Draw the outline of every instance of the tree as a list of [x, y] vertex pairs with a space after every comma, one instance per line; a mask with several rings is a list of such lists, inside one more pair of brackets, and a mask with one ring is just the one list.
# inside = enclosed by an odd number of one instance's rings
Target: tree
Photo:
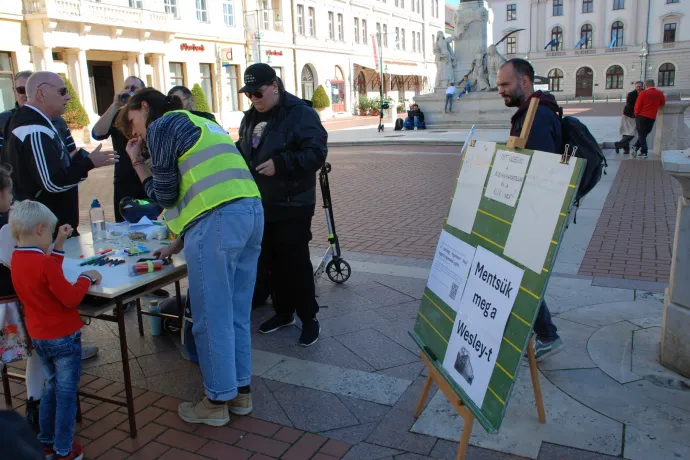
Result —
[[330, 100], [323, 86], [319, 84], [319, 86], [314, 92], [311, 100], [313, 105], [313, 109], [322, 109], [326, 108], [330, 106]]
[[211, 111], [205, 94], [203, 90], [199, 84], [195, 84], [191, 90], [196, 108], [197, 111], [210, 113]]
[[90, 124], [88, 115], [80, 101], [79, 97], [68, 78], [64, 78], [66, 87], [71, 97], [70, 101], [67, 102], [65, 113], [63, 114], [63, 118], [70, 129], [75, 130], [82, 129]]

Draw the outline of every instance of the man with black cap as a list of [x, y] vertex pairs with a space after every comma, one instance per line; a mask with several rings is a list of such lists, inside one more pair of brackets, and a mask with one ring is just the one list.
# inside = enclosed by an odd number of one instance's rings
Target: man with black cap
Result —
[[317, 114], [307, 102], [285, 91], [283, 84], [273, 68], [266, 64], [258, 63], [247, 67], [244, 76], [245, 86], [238, 92], [245, 93], [252, 103], [252, 107], [246, 112], [241, 124], [237, 146], [247, 162], [261, 193], [265, 218], [264, 234], [259, 265], [260, 276], [270, 276], [268, 283], [272, 288], [275, 316], [261, 325], [258, 332], [267, 334], [295, 324], [294, 313], [296, 312], [303, 325], [299, 343], [304, 346], [310, 346], [318, 340], [320, 329], [316, 316], [319, 308], [316, 301], [313, 268], [310, 258], [311, 222], [315, 210], [316, 194], [316, 174], [325, 162], [327, 151], [327, 134]]

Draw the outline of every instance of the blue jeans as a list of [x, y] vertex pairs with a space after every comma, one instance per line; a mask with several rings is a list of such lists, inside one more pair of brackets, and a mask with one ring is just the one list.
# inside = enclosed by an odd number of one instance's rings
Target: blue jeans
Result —
[[56, 453], [61, 456], [66, 456], [71, 452], [75, 426], [77, 409], [77, 394], [81, 371], [81, 330], [60, 339], [45, 340], [33, 339], [32, 343], [42, 363], [45, 381], [39, 412], [40, 433], [38, 437], [39, 441], [44, 444], [52, 444]]
[[419, 129], [426, 129], [424, 121], [420, 121], [418, 116], [415, 116], [413, 121], [409, 116], [405, 118], [404, 126], [406, 130], [412, 130], [416, 127]]
[[549, 342], [559, 338], [557, 331], [557, 327], [553, 324], [551, 316], [545, 301], [542, 301], [534, 324], [534, 331], [538, 338], [544, 341]]
[[446, 94], [446, 98], [444, 111], [445, 110], [451, 110], [452, 112], [452, 109], [454, 94]]
[[192, 329], [207, 397], [212, 400], [225, 401], [235, 399], [239, 387], [249, 385], [251, 381], [251, 341], [250, 322], [251, 306], [264, 225], [263, 208], [260, 200], [256, 198], [245, 198], [218, 207], [188, 230], [184, 236], [184, 254], [187, 262], [193, 321]]

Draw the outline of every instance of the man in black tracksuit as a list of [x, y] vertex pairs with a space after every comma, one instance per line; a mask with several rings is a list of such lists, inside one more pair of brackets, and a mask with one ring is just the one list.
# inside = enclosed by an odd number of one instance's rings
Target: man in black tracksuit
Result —
[[[528, 61], [519, 58], [515, 58], [506, 62], [500, 67], [497, 78], [499, 94], [504, 100], [506, 106], [519, 108], [511, 119], [511, 136], [520, 136], [531, 100], [535, 97], [540, 101], [532, 127], [527, 140], [526, 149], [537, 150], [558, 154], [562, 152], [563, 141], [559, 108], [552, 94], [534, 90], [534, 69]], [[542, 360], [563, 350], [564, 345], [557, 332], [557, 327], [553, 324], [547, 304], [543, 300], [533, 327], [537, 337], [535, 344], [535, 353], [538, 361]]]
[[313, 268], [310, 258], [311, 222], [315, 210], [316, 194], [316, 174], [325, 162], [327, 151], [327, 133], [320, 121], [318, 114], [304, 101], [286, 92], [274, 69], [265, 64], [255, 64], [245, 69], [245, 86], [239, 91], [251, 98], [252, 108], [246, 112], [241, 124], [237, 146], [247, 162], [261, 193], [264, 208], [265, 222], [261, 256], [259, 262], [259, 271], [270, 275], [268, 282], [272, 289], [276, 315], [259, 327], [260, 333], [268, 333], [295, 324], [294, 316], [295, 310], [303, 324], [300, 345], [309, 346], [318, 340], [320, 329], [316, 316], [319, 307], [316, 301]]

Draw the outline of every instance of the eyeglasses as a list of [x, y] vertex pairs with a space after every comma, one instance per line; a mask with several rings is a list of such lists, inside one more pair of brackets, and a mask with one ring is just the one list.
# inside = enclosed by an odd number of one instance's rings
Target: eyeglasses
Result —
[[58, 93], [62, 96], [64, 97], [68, 92], [67, 88], [65, 87], [59, 88], [55, 85], [45, 82], [46, 83], [41, 83], [41, 84], [37, 86], [39, 87], [43, 85], [48, 85], [55, 88], [58, 88]]
[[26, 87], [24, 86], [16, 86], [15, 89], [16, 92], [21, 95], [25, 95], [26, 93]]
[[247, 98], [251, 100], [253, 97], [258, 99], [262, 99], [263, 97], [263, 92], [266, 90], [264, 89], [259, 89], [259, 90], [252, 92], [248, 92], [244, 94], [248, 97]]

